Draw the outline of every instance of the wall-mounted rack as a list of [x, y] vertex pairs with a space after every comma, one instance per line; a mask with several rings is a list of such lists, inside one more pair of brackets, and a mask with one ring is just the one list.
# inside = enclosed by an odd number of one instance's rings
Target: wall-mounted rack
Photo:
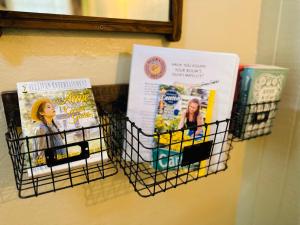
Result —
[[[227, 169], [227, 162], [230, 158], [229, 154], [232, 149], [232, 141], [239, 141], [270, 134], [272, 125], [278, 106], [278, 101], [247, 105], [235, 104], [233, 118], [224, 118], [224, 120], [201, 125], [204, 131], [211, 130], [203, 133], [201, 140], [193, 136], [189, 139], [174, 139], [175, 136], [183, 135], [186, 129], [150, 134], [144, 133], [142, 128], [135, 125], [135, 123], [125, 116], [128, 92], [128, 85], [109, 85], [93, 86], [93, 91], [96, 102], [99, 107], [100, 123], [97, 127], [101, 132], [97, 140], [102, 143], [101, 151], [92, 153], [87, 157], [83, 153], [81, 158], [75, 158], [68, 157], [64, 162], [67, 167], [63, 169], [56, 169], [62, 164], [55, 161], [51, 163], [47, 162], [43, 165], [32, 165], [28, 160], [34, 152], [31, 148], [31, 140], [42, 137], [22, 137], [17, 91], [3, 92], [2, 97], [8, 128], [6, 136], [10, 156], [12, 161], [17, 189], [21, 198], [26, 198], [60, 190], [101, 179], [114, 175], [118, 172], [117, 165], [121, 167], [124, 173], [128, 178], [134, 189], [140, 196], [147, 197], [155, 195], [189, 182], [200, 179]], [[141, 153], [142, 147], [152, 153], [152, 159], [147, 161]], [[39, 167], [48, 165], [48, 172], [43, 174], [34, 173], [42, 168]], [[85, 127], [80, 129], [68, 131], [67, 132], [83, 132], [96, 127]], [[150, 138], [155, 140], [156, 145], [147, 146], [145, 140]], [[88, 161], [96, 155], [101, 155], [93, 162]], [[177, 151], [172, 151], [174, 145], [178, 147]], [[258, 124], [255, 129], [254, 124]], [[164, 142], [159, 141], [164, 138]], [[80, 145], [85, 143], [77, 143]]]

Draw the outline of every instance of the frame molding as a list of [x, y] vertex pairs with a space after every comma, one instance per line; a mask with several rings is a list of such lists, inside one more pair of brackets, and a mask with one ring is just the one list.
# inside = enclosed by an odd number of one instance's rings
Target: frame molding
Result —
[[105, 32], [124, 32], [139, 33], [160, 34], [165, 35], [168, 41], [179, 41], [181, 36], [182, 16], [183, 0], [170, 0], [170, 21], [166, 22], [143, 20], [137, 20], [121, 19], [97, 17], [76, 16], [70, 15], [45, 14], [41, 13], [16, 12], [12, 11], [6, 11], [0, 10], [0, 28], [18, 28], [41, 29], [75, 30], [85, 30]]

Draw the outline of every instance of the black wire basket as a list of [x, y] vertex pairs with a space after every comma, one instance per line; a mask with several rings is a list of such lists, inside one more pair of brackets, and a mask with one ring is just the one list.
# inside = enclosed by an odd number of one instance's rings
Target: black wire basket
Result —
[[[279, 101], [266, 102], [247, 105], [239, 103], [234, 104], [232, 118], [205, 124], [192, 128], [147, 134], [132, 121], [123, 114], [126, 110], [126, 91], [120, 91], [111, 86], [95, 89], [97, 95], [104, 103], [104, 111], [99, 106], [100, 124], [96, 126], [77, 129], [38, 136], [22, 137], [20, 115], [16, 92], [1, 93], [8, 126], [6, 137], [10, 156], [12, 161], [17, 190], [21, 198], [26, 198], [64, 189], [112, 176], [118, 172], [117, 165], [121, 167], [136, 192], [143, 197], [149, 197], [195, 180], [226, 170], [232, 147], [232, 141], [240, 141], [270, 134], [278, 106]], [[79, 150], [77, 155], [69, 155], [67, 150], [67, 156], [59, 158], [57, 153], [62, 148], [48, 148], [41, 150], [34, 150], [32, 142], [38, 138], [47, 140], [50, 135], [62, 135], [65, 139], [63, 148], [66, 149], [76, 146]], [[77, 142], [68, 143], [67, 135], [74, 132], [82, 138]], [[44, 159], [37, 164], [32, 162], [32, 157], [44, 151]], [[85, 134], [92, 129], [99, 129], [99, 135], [92, 138], [86, 138]], [[200, 138], [193, 134], [186, 138], [186, 133], [200, 128], [203, 132]], [[89, 142], [99, 142], [101, 148], [96, 151], [92, 151]]]
[[272, 130], [273, 123], [278, 109], [279, 101], [270, 101], [266, 102], [262, 102], [251, 104], [245, 104], [238, 102], [234, 104], [232, 116], [231, 120], [230, 131], [234, 137], [234, 141], [241, 141], [250, 139], [271, 134]]
[[[100, 117], [100, 124], [96, 126], [87, 127], [44, 135], [26, 137], [22, 137], [21, 129], [13, 119], [9, 124], [6, 139], [13, 167], [16, 185], [18, 192], [20, 198], [26, 198], [57, 191], [112, 176], [118, 172], [117, 167], [112, 157], [111, 150], [111, 139], [109, 130], [110, 126], [108, 118], [102, 114]], [[61, 135], [65, 138], [64, 145], [50, 149], [48, 141], [51, 135]], [[37, 139], [45, 139], [48, 148], [35, 150], [32, 143]], [[81, 141], [69, 143], [67, 137], [73, 133], [82, 137]], [[86, 134], [92, 129], [99, 129], [98, 136], [91, 138], [86, 138]], [[79, 150], [77, 155], [70, 155], [69, 149], [75, 147]], [[38, 153], [43, 153], [40, 162], [33, 161], [34, 155], [42, 155]], [[59, 154], [55, 154], [62, 149], [66, 150], [66, 155], [63, 157], [59, 157]], [[92, 143], [98, 143], [99, 148], [96, 150], [92, 150]]]
[[109, 115], [111, 123], [110, 135], [113, 143], [113, 153], [127, 177], [137, 193], [143, 197], [149, 197], [195, 180], [226, 170], [230, 151], [232, 148], [232, 142], [231, 137], [228, 133], [229, 129], [229, 119], [204, 124], [194, 128], [200, 127], [205, 131], [200, 139], [194, 135], [187, 139], [185, 135], [188, 129], [182, 129], [170, 131], [162, 133], [147, 134], [126, 117], [119, 113], [113, 113]]
[[[110, 146], [110, 137], [103, 134], [108, 134], [109, 124], [104, 122], [105, 119], [102, 117], [101, 125], [90, 127], [86, 127], [79, 129], [44, 135], [28, 137], [21, 137], [17, 127], [12, 122], [6, 135], [7, 142], [10, 156], [12, 161], [17, 188], [19, 193], [19, 197], [24, 198], [35, 196], [71, 187], [101, 179], [114, 175], [118, 172], [111, 155]], [[84, 137], [86, 132], [94, 128], [99, 129], [100, 136], [93, 139], [86, 139], [83, 141], [69, 144], [66, 139], [65, 145], [58, 147], [67, 149], [76, 146], [80, 149], [80, 154], [73, 156], [68, 155], [64, 158], [58, 159], [55, 154], [56, 148], [48, 148], [45, 150], [33, 150], [32, 145], [32, 140], [39, 138], [44, 138], [47, 140], [50, 135], [62, 134], [66, 137], [68, 133], [79, 132]], [[32, 162], [32, 155], [45, 151], [45, 161], [35, 166]], [[101, 147], [100, 149], [91, 153], [89, 145], [89, 141], [99, 142]]]

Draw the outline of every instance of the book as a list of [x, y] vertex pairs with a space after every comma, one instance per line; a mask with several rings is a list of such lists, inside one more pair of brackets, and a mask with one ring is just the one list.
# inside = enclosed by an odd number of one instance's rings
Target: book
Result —
[[280, 99], [287, 77], [288, 69], [282, 67], [266, 65], [246, 65], [241, 72], [241, 81], [239, 97], [237, 104], [236, 114], [234, 117], [236, 121], [233, 130], [234, 136], [244, 139], [270, 133], [273, 119], [275, 118], [277, 107], [277, 103]]
[[68, 164], [62, 165], [71, 158], [78, 160], [76, 163], [70, 163], [71, 167], [83, 166], [90, 163], [98, 163], [102, 160], [107, 159], [107, 154], [103, 154], [102, 150], [106, 149], [104, 140], [100, 136], [99, 118], [90, 82], [88, 79], [69, 79], [67, 80], [55, 80], [24, 82], [17, 83], [17, 88], [20, 111], [22, 131], [22, 136], [28, 139], [24, 147], [26, 166], [29, 177], [35, 177], [45, 175], [51, 173], [50, 165], [53, 172], [58, 172], [64, 169], [69, 169]]
[[[215, 102], [213, 113], [213, 120], [221, 120], [230, 118], [239, 63], [239, 58], [236, 54], [230, 53], [211, 52], [203, 51], [180, 49], [157, 47], [150, 46], [134, 45], [131, 66], [127, 112], [128, 118], [135, 123], [136, 126], [142, 129], [144, 133], [151, 135], [154, 131], [157, 106], [159, 98], [159, 84], [172, 85], [175, 83], [185, 83], [190, 85], [194, 84], [204, 89], [216, 91]], [[142, 134], [138, 142], [134, 137], [131, 144], [124, 145], [124, 159], [128, 158], [139, 162], [152, 160], [152, 150], [155, 145], [154, 139]], [[137, 130], [130, 134], [126, 138], [130, 141], [130, 135], [137, 137]], [[214, 148], [214, 153], [222, 151], [222, 146]], [[225, 130], [222, 124], [219, 128]]]
[[230, 125], [230, 132], [236, 135], [236, 134], [238, 130], [238, 121], [239, 119], [238, 114], [239, 116], [238, 109], [238, 103], [240, 98], [241, 88], [241, 83], [242, 79], [241, 74], [245, 66], [246, 65], [239, 65], [238, 73], [235, 87], [234, 100], [233, 100], [234, 102], [232, 108], [231, 120]]
[[[159, 134], [155, 139], [159, 147], [153, 150], [153, 168], [160, 170], [185, 169], [186, 167], [182, 166], [183, 154], [186, 147], [204, 142], [210, 140], [210, 126], [204, 126], [205, 123], [210, 123], [212, 118], [213, 107], [215, 95], [215, 90], [210, 90], [202, 89], [196, 86], [181, 84], [174, 85], [160, 85], [159, 90], [159, 98], [155, 123], [155, 132]], [[200, 176], [205, 174], [205, 161], [210, 155], [210, 148], [207, 153], [204, 148], [202, 151], [202, 156], [205, 160], [194, 164], [190, 164], [190, 169], [194, 169], [199, 170], [201, 168], [199, 172]], [[171, 133], [167, 131], [174, 131]]]

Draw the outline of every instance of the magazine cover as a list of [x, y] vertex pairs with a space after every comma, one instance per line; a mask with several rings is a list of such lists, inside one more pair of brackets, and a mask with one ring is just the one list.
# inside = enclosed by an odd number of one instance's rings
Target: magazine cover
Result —
[[[80, 154], [81, 150], [80, 146], [76, 145], [66, 148], [65, 144], [79, 143], [83, 141], [87, 141], [90, 154], [88, 161], [95, 161], [100, 156], [99, 153], [104, 147], [104, 142], [99, 141], [100, 133], [99, 127], [88, 129], [67, 132], [71, 130], [84, 127], [99, 126], [99, 119], [90, 83], [88, 79], [72, 79], [70, 80], [56, 80], [25, 82], [17, 83], [17, 87], [20, 111], [21, 121], [23, 136], [34, 137], [29, 139], [28, 145], [30, 153], [26, 159], [31, 167], [35, 167], [32, 175], [30, 168], [28, 174], [33, 176], [38, 175], [43, 175], [43, 171], [49, 171], [46, 165], [46, 159], [45, 152], [49, 149], [55, 149], [52, 153], [55, 159], [59, 160], [75, 156]], [[68, 165], [53, 166], [53, 170], [60, 170], [64, 168], [68, 169]], [[80, 166], [80, 162], [75, 164]], [[82, 160], [84, 164], [86, 160]]]
[[[182, 84], [178, 84], [174, 85], [159, 85], [159, 99], [157, 108], [157, 112], [155, 120], [155, 132], [160, 136], [155, 138], [159, 147], [153, 151], [153, 167], [158, 170], [173, 169], [180, 167], [182, 160], [182, 154], [185, 148], [185, 147], [208, 141], [210, 132], [209, 125], [206, 129], [203, 123], [208, 123], [212, 121], [214, 98], [215, 100], [215, 90], [207, 90], [194, 86]], [[205, 174], [205, 160], [190, 166], [193, 168], [202, 168], [199, 175]], [[171, 135], [168, 131], [174, 131]], [[168, 157], [169, 154], [172, 157]]]

